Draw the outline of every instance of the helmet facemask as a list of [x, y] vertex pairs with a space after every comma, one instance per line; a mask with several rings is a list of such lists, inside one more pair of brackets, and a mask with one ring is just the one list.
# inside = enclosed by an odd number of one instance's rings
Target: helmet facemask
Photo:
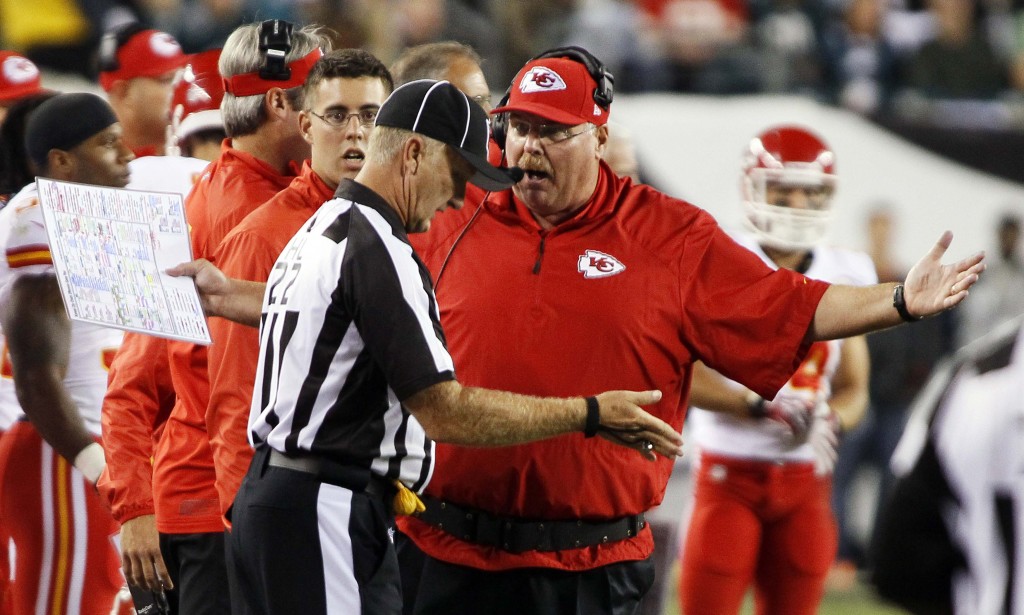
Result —
[[795, 127], [780, 127], [769, 131], [753, 139], [745, 157], [744, 170], [741, 181], [746, 225], [762, 245], [782, 250], [808, 250], [822, 241], [828, 230], [832, 212], [832, 199], [836, 185], [834, 170], [834, 155], [824, 143], [809, 131]]

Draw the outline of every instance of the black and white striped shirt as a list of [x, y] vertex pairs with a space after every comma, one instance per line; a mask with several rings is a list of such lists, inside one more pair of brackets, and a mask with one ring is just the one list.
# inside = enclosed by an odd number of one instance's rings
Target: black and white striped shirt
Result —
[[311, 452], [343, 464], [368, 469], [376, 475], [399, 479], [417, 492], [428, 483], [433, 467], [433, 442], [399, 401], [438, 382], [454, 379], [453, 363], [446, 347], [430, 276], [410, 245], [399, 216], [379, 195], [359, 184], [344, 179], [334, 199], [325, 204], [288, 243], [271, 272], [266, 289], [260, 333], [260, 354], [249, 424], [251, 443], [265, 443], [285, 453]]

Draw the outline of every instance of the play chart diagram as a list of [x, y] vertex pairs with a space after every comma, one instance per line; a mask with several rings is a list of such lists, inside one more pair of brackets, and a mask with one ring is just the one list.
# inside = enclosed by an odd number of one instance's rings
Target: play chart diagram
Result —
[[120, 189], [56, 181], [38, 178], [38, 189], [52, 258], [65, 304], [72, 319], [179, 340], [209, 345], [210, 335], [197, 291], [191, 278], [174, 278], [162, 272], [176, 264], [192, 260], [188, 225], [185, 219], [182, 197], [178, 194]]

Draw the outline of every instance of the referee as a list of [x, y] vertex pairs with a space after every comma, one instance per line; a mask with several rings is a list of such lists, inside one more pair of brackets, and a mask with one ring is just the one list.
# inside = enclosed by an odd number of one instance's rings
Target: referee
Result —
[[245, 603], [232, 603], [235, 614], [398, 614], [402, 606], [397, 560], [392, 542], [394, 485], [420, 492], [431, 478], [435, 439], [471, 446], [504, 446], [575, 432], [596, 435], [641, 451], [647, 459], [681, 454], [681, 438], [671, 427], [638, 407], [658, 401], [661, 392], [608, 392], [589, 398], [538, 398], [459, 385], [446, 346], [429, 273], [408, 243], [407, 233], [426, 230], [434, 213], [448, 206], [460, 207], [467, 180], [486, 190], [501, 190], [514, 183], [510, 173], [487, 164], [486, 112], [446, 81], [419, 80], [396, 89], [380, 108], [362, 169], [354, 181], [344, 180], [335, 194], [288, 243], [265, 284], [228, 279], [207, 261], [194, 261], [171, 272], [195, 276], [209, 313], [260, 326], [260, 356], [248, 431], [256, 452], [229, 514], [234, 527], [229, 538], [234, 564], [230, 572]]

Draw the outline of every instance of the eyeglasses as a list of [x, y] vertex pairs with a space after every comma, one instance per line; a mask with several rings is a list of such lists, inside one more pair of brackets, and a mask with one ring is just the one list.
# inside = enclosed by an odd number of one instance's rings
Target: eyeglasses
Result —
[[509, 119], [509, 135], [523, 140], [533, 131], [541, 143], [547, 145], [559, 144], [578, 136], [590, 132], [597, 127], [593, 124], [585, 124], [582, 130], [572, 132], [573, 127], [559, 124], [535, 124], [519, 119]]
[[379, 110], [375, 108], [367, 108], [351, 113], [346, 113], [340, 110], [328, 110], [322, 115], [316, 113], [311, 110], [307, 110], [310, 114], [320, 119], [329, 125], [335, 128], [341, 128], [347, 126], [351, 118], [356, 118], [361, 125], [368, 128], [373, 126]]

